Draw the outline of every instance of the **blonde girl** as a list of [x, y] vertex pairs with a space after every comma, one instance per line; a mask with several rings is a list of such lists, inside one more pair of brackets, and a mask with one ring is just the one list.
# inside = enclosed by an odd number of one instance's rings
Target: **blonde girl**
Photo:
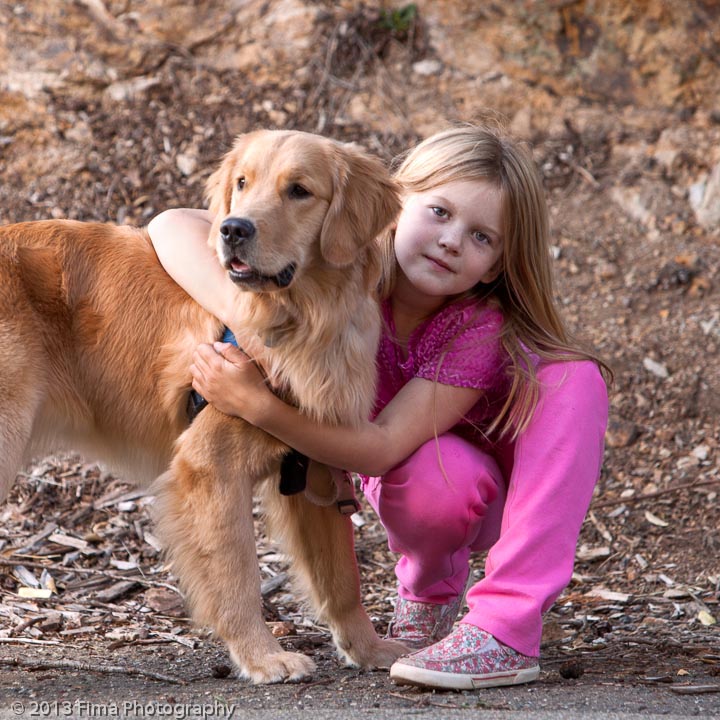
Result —
[[[524, 683], [537, 679], [542, 616], [571, 578], [576, 541], [600, 470], [607, 413], [607, 391], [598, 360], [569, 337], [554, 302], [546, 203], [537, 171], [528, 153], [501, 132], [487, 127], [460, 126], [430, 136], [409, 152], [394, 175], [404, 189], [402, 212], [383, 244], [386, 265], [381, 289], [384, 330], [377, 354], [378, 386], [374, 416], [359, 428], [327, 427], [306, 418], [272, 394], [256, 367], [235, 347], [221, 343], [199, 346], [191, 368], [194, 388], [224, 413], [240, 416], [317, 461], [361, 474], [364, 493], [387, 530], [389, 546], [397, 554], [398, 599], [388, 635], [416, 650], [395, 662], [390, 672], [395, 682], [460, 689]], [[218, 314], [217, 283], [228, 282], [206, 246], [210, 218], [200, 210], [163, 212], [149, 226], [155, 247], [168, 272], [209, 310]], [[468, 578], [470, 554], [487, 549], [484, 577], [467, 590], [468, 613], [456, 624]], [[202, 282], [188, 268], [204, 267]]]

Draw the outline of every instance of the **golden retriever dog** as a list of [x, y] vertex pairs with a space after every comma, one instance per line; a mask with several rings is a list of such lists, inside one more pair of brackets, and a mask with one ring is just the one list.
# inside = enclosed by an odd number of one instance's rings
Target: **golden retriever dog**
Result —
[[[268, 520], [291, 561], [293, 572], [321, 621], [327, 623], [343, 660], [359, 666], [387, 666], [406, 649], [398, 643], [379, 639], [362, 605], [351, 523], [334, 505], [313, 504], [305, 494], [281, 495], [278, 489], [279, 467], [288, 447], [258, 429], [207, 406], [190, 425], [187, 414], [191, 357], [197, 344], [221, 337], [221, 324], [187, 296], [161, 268], [144, 229], [58, 220], [15, 224], [0, 228], [0, 429], [0, 502], [25, 462], [51, 451], [71, 449], [103, 462], [126, 478], [147, 486], [156, 477], [158, 529], [196, 622], [210, 626], [226, 643], [239, 673], [257, 684], [303, 678], [315, 668], [307, 656], [283, 651], [263, 621], [252, 513], [252, 493], [262, 491]], [[399, 208], [398, 191], [381, 163], [355, 146], [300, 132], [259, 131], [240, 136], [207, 183], [210, 208], [216, 217], [210, 240], [237, 289], [236, 317], [231, 326], [241, 347], [261, 348], [258, 359], [275, 391], [306, 414], [325, 422], [353, 424], [369, 416], [374, 397], [374, 356], [380, 321], [374, 295], [379, 265], [375, 235], [392, 221]], [[334, 485], [329, 469], [311, 463], [308, 479], [315, 495], [331, 496]]]

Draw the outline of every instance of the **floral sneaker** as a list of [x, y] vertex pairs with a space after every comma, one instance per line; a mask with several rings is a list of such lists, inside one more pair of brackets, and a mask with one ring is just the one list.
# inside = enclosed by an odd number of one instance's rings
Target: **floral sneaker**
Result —
[[461, 595], [446, 604], [436, 604], [413, 601], [398, 597], [393, 617], [388, 627], [386, 638], [397, 640], [412, 649], [420, 649], [428, 646], [447, 636], [451, 631], [462, 604], [463, 596]]
[[461, 690], [519, 684], [534, 681], [539, 675], [538, 658], [523, 655], [499, 642], [489, 633], [473, 625], [461, 622], [449, 636], [431, 646], [398, 659], [391, 667], [390, 674], [395, 683]]

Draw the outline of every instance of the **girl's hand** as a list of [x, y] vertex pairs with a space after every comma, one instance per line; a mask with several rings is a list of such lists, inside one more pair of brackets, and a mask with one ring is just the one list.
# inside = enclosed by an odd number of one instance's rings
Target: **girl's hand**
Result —
[[192, 387], [219, 410], [226, 414], [246, 418], [254, 404], [262, 401], [263, 397], [270, 392], [260, 371], [250, 357], [233, 345], [228, 343], [217, 342], [212, 345], [206, 344], [199, 345], [193, 355], [193, 364], [189, 367], [193, 378]]

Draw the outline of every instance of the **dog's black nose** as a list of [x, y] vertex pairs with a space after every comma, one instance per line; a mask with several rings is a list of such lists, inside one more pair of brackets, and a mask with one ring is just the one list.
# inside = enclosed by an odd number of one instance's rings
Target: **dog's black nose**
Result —
[[239, 245], [248, 240], [252, 239], [256, 233], [255, 225], [249, 220], [242, 218], [229, 218], [224, 220], [220, 227], [220, 233], [223, 240], [232, 245]]

